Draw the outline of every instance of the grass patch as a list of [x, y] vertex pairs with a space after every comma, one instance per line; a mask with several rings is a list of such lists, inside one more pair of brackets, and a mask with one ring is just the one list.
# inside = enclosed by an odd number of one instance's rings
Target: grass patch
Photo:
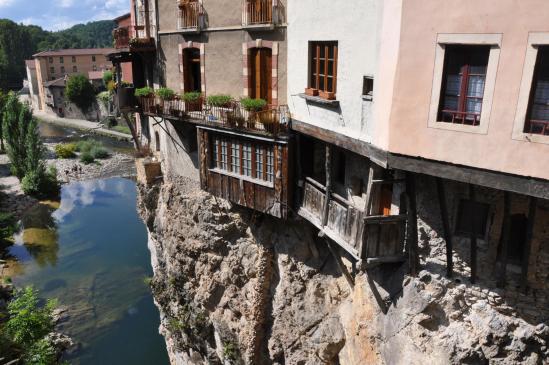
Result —
[[77, 147], [75, 143], [63, 143], [61, 144], [57, 144], [55, 147], [55, 153], [57, 158], [67, 159], [69, 158], [73, 158], [77, 155], [75, 155], [76, 147]]
[[118, 132], [127, 134], [131, 134], [130, 128], [128, 126], [122, 125], [115, 125], [117, 126], [113, 126], [111, 129]]
[[85, 164], [89, 164], [95, 162], [96, 159], [104, 159], [110, 157], [109, 151], [104, 147], [102, 143], [94, 140], [84, 140], [76, 143], [76, 149], [80, 154], [80, 161]]

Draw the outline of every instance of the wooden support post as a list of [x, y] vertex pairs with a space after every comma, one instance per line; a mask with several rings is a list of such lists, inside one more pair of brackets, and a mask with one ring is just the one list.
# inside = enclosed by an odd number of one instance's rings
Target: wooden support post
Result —
[[147, 40], [150, 39], [150, 11], [149, 0], [144, 0], [144, 5], [145, 29], [145, 37]]
[[506, 273], [508, 250], [508, 246], [510, 235], [510, 212], [511, 200], [509, 192], [505, 191], [504, 194], [503, 219], [498, 251], [498, 257], [496, 265], [496, 272], [497, 286], [501, 288], [505, 287], [506, 281]]
[[[471, 231], [470, 236], [470, 260], [471, 270], [470, 279], [471, 283], [475, 283], [477, 274], [477, 227], [478, 223], [476, 219], [472, 218], [470, 230]], [[475, 200], [474, 186], [471, 184], [469, 184], [469, 196], [470, 200]]]
[[370, 214], [370, 209], [372, 198], [372, 190], [373, 186], [374, 174], [373, 162], [371, 160], [370, 162], [367, 186], [365, 203], [364, 212], [366, 216]]
[[408, 208], [407, 206], [408, 222], [407, 237], [409, 250], [410, 272], [411, 276], [417, 276], [419, 267], [418, 256], [418, 245], [417, 222], [417, 205], [416, 200], [415, 177], [414, 173], [406, 172], [406, 188], [408, 199]]
[[451, 234], [446, 201], [446, 195], [443, 178], [437, 177], [436, 180], [437, 188], [437, 192], [439, 203], [441, 217], [443, 228], [443, 234], [446, 244], [447, 273], [446, 276], [450, 279], [453, 275], [453, 251], [452, 236]]
[[129, 128], [133, 138], [135, 147], [138, 152], [142, 152], [141, 144], [137, 135], [137, 133], [135, 127], [131, 121], [128, 115], [128, 113], [122, 113], [123, 116]]
[[323, 209], [322, 223], [322, 227], [326, 226], [328, 221], [329, 207], [331, 191], [331, 152], [331, 146], [328, 144], [326, 144], [325, 171], [326, 169], [326, 184], [325, 203]]
[[529, 203], [528, 220], [527, 224], [525, 244], [523, 254], [522, 266], [521, 281], [521, 286], [523, 291], [526, 292], [528, 285], [528, 272], [529, 264], [531, 249], [531, 244], [533, 236], [533, 231], [535, 223], [536, 210], [537, 206], [537, 198], [531, 196]]

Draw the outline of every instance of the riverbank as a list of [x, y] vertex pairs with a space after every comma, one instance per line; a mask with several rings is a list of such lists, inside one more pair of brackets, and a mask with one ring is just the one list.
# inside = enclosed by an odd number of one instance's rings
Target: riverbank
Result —
[[65, 118], [57, 117], [39, 110], [33, 110], [33, 113], [36, 118], [42, 122], [53, 124], [64, 127], [68, 127], [100, 135], [111, 137], [130, 142], [132, 141], [132, 135], [113, 130], [104, 128], [102, 124], [85, 120]]

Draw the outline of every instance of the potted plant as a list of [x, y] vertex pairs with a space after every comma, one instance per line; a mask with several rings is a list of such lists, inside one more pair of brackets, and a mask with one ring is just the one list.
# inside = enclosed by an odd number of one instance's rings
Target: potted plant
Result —
[[158, 97], [158, 101], [156, 105], [157, 110], [159, 114], [163, 114], [164, 110], [165, 102], [173, 100], [175, 96], [175, 92], [172, 89], [163, 87], [161, 88], [160, 88], [155, 91], [155, 95]]
[[324, 91], [319, 91], [319, 97], [320, 97], [327, 100], [335, 100], [335, 94], [334, 92]]
[[314, 88], [305, 88], [305, 94], [308, 96], [318, 96], [319, 92], [319, 90]]
[[207, 104], [211, 106], [225, 108], [230, 108], [232, 105], [234, 100], [233, 99], [230, 95], [220, 94], [215, 94], [207, 97]]
[[152, 109], [154, 102], [153, 103], [154, 94], [154, 90], [150, 87], [145, 87], [136, 89], [134, 94], [140, 101], [140, 102], [142, 109], [146, 112], [155, 112]]
[[253, 99], [248, 97], [246, 98], [242, 98], [240, 102], [241, 102], [242, 107], [246, 110], [251, 112], [255, 112], [263, 110], [267, 107], [267, 103], [268, 102], [263, 99], [259, 99], [261, 98]]
[[192, 91], [194, 92], [187, 92], [181, 95], [182, 100], [185, 104], [185, 111], [188, 112], [198, 112], [202, 111], [203, 107], [202, 105], [203, 101], [202, 93], [197, 91]]

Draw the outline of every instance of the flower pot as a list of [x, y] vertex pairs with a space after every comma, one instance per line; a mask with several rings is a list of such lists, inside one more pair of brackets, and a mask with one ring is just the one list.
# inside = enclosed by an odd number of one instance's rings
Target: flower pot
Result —
[[319, 97], [320, 97], [327, 100], [335, 100], [335, 93], [333, 92], [320, 91], [319, 93]]
[[306, 88], [305, 90], [305, 94], [309, 96], [318, 96], [319, 92], [318, 89], [310, 88]]

